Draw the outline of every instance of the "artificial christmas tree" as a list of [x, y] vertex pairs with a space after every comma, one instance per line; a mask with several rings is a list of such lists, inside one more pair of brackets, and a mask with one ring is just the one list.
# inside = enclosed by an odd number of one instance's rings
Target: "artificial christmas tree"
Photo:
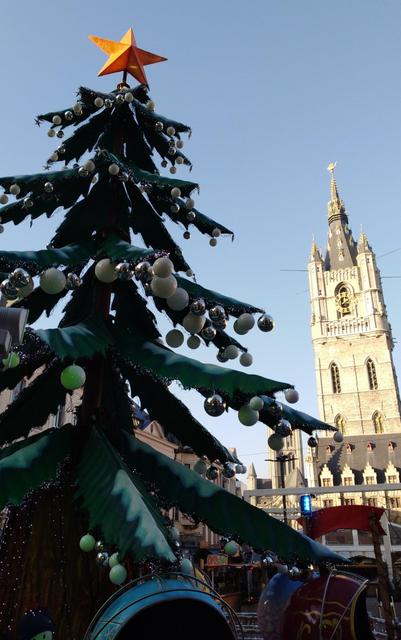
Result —
[[[153, 159], [157, 152], [172, 175], [179, 164], [191, 165], [183, 150], [182, 134], [191, 132], [188, 126], [157, 114], [149, 97], [143, 66], [163, 59], [137, 48], [131, 30], [120, 43], [94, 39], [111, 56], [101, 73], [123, 70], [123, 81], [116, 90], [106, 94], [80, 87], [77, 103], [67, 109], [38, 116], [38, 123], [50, 122], [49, 137], [63, 138], [61, 146], [50, 156], [46, 172], [0, 178], [4, 193], [2, 203], [13, 197], [0, 211], [3, 224], [52, 215], [59, 206], [67, 210], [48, 247], [39, 251], [0, 252], [1, 290], [11, 306], [28, 308], [30, 324], [66, 300], [58, 328], [43, 330], [27, 329], [16, 366], [0, 371], [0, 390], [15, 387], [24, 377], [33, 379], [0, 417], [0, 508], [10, 506], [1, 542], [0, 577], [0, 634], [14, 638], [17, 621], [33, 607], [45, 607], [54, 619], [58, 638], [79, 639], [102, 601], [137, 563], [151, 560], [155, 565], [176, 563], [180, 553], [165, 514], [173, 505], [228, 537], [246, 542], [259, 551], [271, 550], [287, 561], [335, 561], [336, 555], [134, 438], [130, 397], [137, 396], [151, 417], [210, 465], [219, 460], [228, 478], [243, 468], [239, 460], [224, 447], [191, 414], [186, 407], [168, 388], [171, 380], [198, 391], [205, 399], [205, 411], [215, 417], [229, 409], [239, 412], [240, 421], [251, 426], [258, 420], [274, 429], [281, 418], [308, 433], [330, 426], [274, 401], [273, 395], [291, 385], [186, 358], [164, 346], [148, 301], [188, 333], [192, 349], [201, 342], [216, 349], [220, 363], [241, 355], [242, 365], [249, 366], [252, 360], [245, 348], [224, 330], [230, 317], [236, 318], [234, 330], [242, 336], [255, 325], [254, 314], [259, 314], [258, 327], [265, 332], [273, 328], [273, 320], [257, 308], [202, 287], [193, 280], [190, 266], [165, 226], [163, 215], [187, 229], [190, 225], [211, 238], [211, 242], [232, 231], [198, 211], [192, 198], [197, 183], [161, 176]], [[81, 387], [83, 396], [73, 424], [30, 435], [64, 404], [69, 393]], [[182, 342], [182, 330], [174, 329], [167, 334], [166, 343], [176, 349]], [[125, 82], [130, 71], [142, 84], [131, 89]], [[141, 236], [147, 249], [131, 244], [132, 234]], [[68, 139], [63, 136], [68, 127], [77, 127]], [[54, 170], [57, 161], [66, 166]]]

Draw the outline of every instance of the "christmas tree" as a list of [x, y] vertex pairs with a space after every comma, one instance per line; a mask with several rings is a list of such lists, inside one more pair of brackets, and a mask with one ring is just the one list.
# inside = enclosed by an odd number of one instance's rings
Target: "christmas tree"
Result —
[[[183, 254], [164, 224], [164, 215], [188, 231], [189, 225], [210, 237], [210, 245], [215, 245], [218, 237], [233, 232], [197, 210], [192, 197], [199, 185], [173, 177], [178, 165], [192, 166], [183, 151], [182, 134], [190, 133], [190, 127], [156, 113], [149, 96], [144, 66], [165, 59], [137, 48], [131, 29], [120, 42], [91, 38], [110, 55], [100, 74], [123, 71], [123, 81], [108, 94], [81, 87], [74, 106], [38, 116], [37, 123], [50, 122], [49, 136], [64, 139], [49, 159], [45, 172], [0, 178], [2, 224], [51, 215], [61, 207], [66, 212], [47, 248], [39, 251], [0, 251], [1, 291], [10, 306], [28, 308], [30, 325], [64, 302], [62, 318], [57, 328], [42, 330], [27, 329], [22, 346], [8, 356], [0, 373], [0, 390], [12, 389], [27, 377], [31, 382], [0, 416], [0, 508], [9, 507], [1, 544], [0, 577], [0, 635], [14, 638], [16, 621], [33, 606], [46, 607], [55, 620], [58, 638], [81, 638], [90, 619], [109, 593], [132, 573], [134, 563], [152, 561], [156, 567], [180, 562], [174, 531], [164, 515], [173, 505], [229, 538], [250, 544], [257, 551], [271, 550], [287, 561], [322, 562], [338, 558], [332, 552], [212, 483], [218, 463], [228, 478], [243, 470], [242, 463], [192, 416], [187, 407], [168, 388], [172, 380], [201, 393], [207, 414], [217, 417], [230, 408], [247, 427], [259, 421], [271, 427], [270, 446], [278, 450], [291, 429], [301, 429], [311, 436], [314, 431], [331, 427], [274, 400], [274, 394], [285, 389], [288, 401], [296, 401], [296, 393], [289, 384], [201, 362], [171, 350], [181, 347], [184, 337], [181, 329], [171, 329], [163, 342], [148, 301], [189, 334], [188, 342], [193, 348], [202, 342], [216, 351], [220, 363], [239, 356], [242, 366], [253, 364], [246, 348], [225, 330], [229, 318], [235, 318], [234, 331], [244, 336], [256, 322], [264, 333], [274, 328], [272, 319], [258, 308], [199, 286]], [[131, 397], [139, 397], [142, 407], [183, 445], [190, 447], [200, 458], [205, 478], [134, 438]], [[73, 424], [36, 432], [76, 389], [83, 391]], [[114, 559], [106, 570], [96, 564], [94, 546], [100, 538]], [[170, 175], [162, 176], [154, 163], [157, 153]], [[134, 89], [127, 86], [127, 72], [140, 82]], [[134, 235], [141, 237], [146, 248], [133, 244]], [[101, 562], [109, 558], [98, 544]]]

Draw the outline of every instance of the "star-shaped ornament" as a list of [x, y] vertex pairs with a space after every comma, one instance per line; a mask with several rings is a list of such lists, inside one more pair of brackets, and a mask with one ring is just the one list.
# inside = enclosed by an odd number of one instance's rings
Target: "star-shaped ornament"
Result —
[[148, 83], [144, 69], [145, 65], [153, 64], [159, 62], [165, 61], [166, 58], [141, 49], [137, 47], [133, 30], [130, 28], [119, 42], [106, 39], [91, 35], [89, 35], [89, 39], [91, 40], [107, 54], [109, 58], [101, 69], [98, 74], [100, 76], [121, 71], [129, 73], [136, 78], [139, 82], [148, 86]]

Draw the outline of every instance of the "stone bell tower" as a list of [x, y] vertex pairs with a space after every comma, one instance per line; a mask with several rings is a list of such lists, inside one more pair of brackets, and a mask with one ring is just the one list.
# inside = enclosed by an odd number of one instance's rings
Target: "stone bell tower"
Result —
[[365, 234], [361, 232], [358, 243], [353, 238], [344, 204], [339, 195], [334, 173], [335, 164], [330, 164], [328, 168], [331, 174], [330, 199], [328, 206], [328, 242], [324, 259], [313, 241], [308, 267], [311, 311], [311, 326], [320, 419], [336, 426], [347, 436], [363, 435], [400, 432], [400, 400], [397, 380], [392, 357], [393, 339], [384, 301], [381, 279], [375, 256]]

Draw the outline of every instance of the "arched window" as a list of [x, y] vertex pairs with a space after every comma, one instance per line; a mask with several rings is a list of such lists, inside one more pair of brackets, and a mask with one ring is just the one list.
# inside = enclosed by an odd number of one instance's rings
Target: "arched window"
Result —
[[380, 433], [384, 433], [384, 417], [382, 413], [378, 411], [377, 411], [373, 414], [372, 419], [375, 433], [379, 434]]
[[353, 312], [355, 305], [355, 298], [350, 286], [343, 283], [339, 284], [335, 291], [335, 300], [338, 318], [341, 318], [345, 316], [349, 315]]
[[330, 366], [331, 377], [332, 383], [333, 393], [341, 393], [341, 387], [339, 369], [336, 363], [332, 363]]
[[370, 390], [377, 390], [378, 386], [376, 370], [375, 364], [371, 358], [369, 358], [366, 363], [368, 377], [369, 385]]
[[337, 415], [334, 422], [335, 422], [335, 425], [343, 435], [346, 434], [346, 420], [341, 414]]

